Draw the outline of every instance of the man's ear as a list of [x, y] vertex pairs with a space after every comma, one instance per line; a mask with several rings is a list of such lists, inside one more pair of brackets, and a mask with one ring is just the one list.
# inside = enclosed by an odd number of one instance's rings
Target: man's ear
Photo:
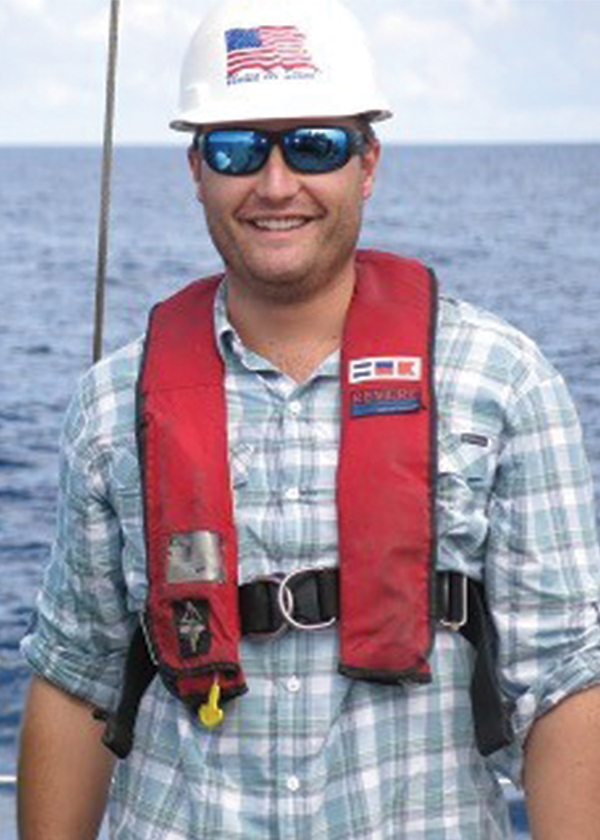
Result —
[[190, 146], [188, 150], [188, 162], [192, 178], [194, 182], [195, 186], [197, 200], [201, 203], [203, 202], [202, 183], [202, 159], [198, 150]]
[[369, 199], [373, 191], [376, 172], [381, 154], [381, 145], [378, 139], [374, 138], [370, 141], [366, 152], [361, 156], [362, 174], [363, 178], [362, 183], [362, 196], [365, 201]]

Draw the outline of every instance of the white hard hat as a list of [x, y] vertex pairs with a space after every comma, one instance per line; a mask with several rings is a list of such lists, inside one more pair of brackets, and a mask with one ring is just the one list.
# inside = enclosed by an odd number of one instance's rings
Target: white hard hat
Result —
[[366, 115], [372, 120], [381, 120], [392, 116], [387, 102], [375, 81], [373, 62], [363, 31], [354, 17], [338, 0], [219, 0], [195, 32], [185, 57], [182, 69], [179, 114], [169, 125], [176, 130], [191, 131], [199, 125], [270, 119], [288, 119]]

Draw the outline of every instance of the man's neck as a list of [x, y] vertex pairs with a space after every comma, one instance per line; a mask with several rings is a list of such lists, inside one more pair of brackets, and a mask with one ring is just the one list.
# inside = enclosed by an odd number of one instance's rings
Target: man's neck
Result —
[[228, 282], [227, 303], [228, 317], [246, 347], [269, 360], [282, 372], [299, 382], [305, 381], [323, 361], [340, 346], [346, 314], [354, 288], [355, 274], [353, 270], [345, 275], [338, 283], [327, 286], [308, 299], [294, 302], [275, 302], [258, 297], [240, 284]]

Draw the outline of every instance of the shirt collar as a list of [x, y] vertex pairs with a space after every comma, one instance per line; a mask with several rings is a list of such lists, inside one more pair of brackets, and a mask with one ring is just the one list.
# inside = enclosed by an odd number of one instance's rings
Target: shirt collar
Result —
[[[225, 276], [217, 288], [214, 306], [214, 327], [218, 351], [226, 365], [231, 364], [234, 360], [255, 371], [265, 371], [278, 372], [269, 362], [246, 348], [243, 344], [235, 329], [228, 318], [226, 301], [227, 291], [227, 282]], [[338, 349], [325, 359], [310, 379], [317, 376], [324, 377], [338, 378], [339, 370], [340, 354]]]
[[235, 331], [228, 318], [226, 304], [226, 293], [227, 285], [226, 280], [224, 277], [217, 288], [214, 305], [213, 320], [218, 351], [225, 362], [234, 352], [234, 345], [239, 339]]

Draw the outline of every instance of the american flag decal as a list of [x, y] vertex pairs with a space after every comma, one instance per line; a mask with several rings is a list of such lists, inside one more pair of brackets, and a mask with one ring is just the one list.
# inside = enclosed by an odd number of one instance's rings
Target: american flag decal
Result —
[[420, 381], [422, 376], [422, 361], [420, 357], [370, 357], [351, 361], [349, 368], [349, 381], [353, 384], [362, 382], [382, 380], [386, 379], [400, 381]]
[[225, 34], [227, 51], [227, 78], [231, 79], [241, 72], [249, 70], [260, 70], [271, 73], [278, 68], [288, 71], [303, 70], [318, 72], [318, 68], [313, 64], [311, 55], [305, 48], [305, 35], [295, 26], [263, 26], [249, 29], [238, 28], [227, 30]]

